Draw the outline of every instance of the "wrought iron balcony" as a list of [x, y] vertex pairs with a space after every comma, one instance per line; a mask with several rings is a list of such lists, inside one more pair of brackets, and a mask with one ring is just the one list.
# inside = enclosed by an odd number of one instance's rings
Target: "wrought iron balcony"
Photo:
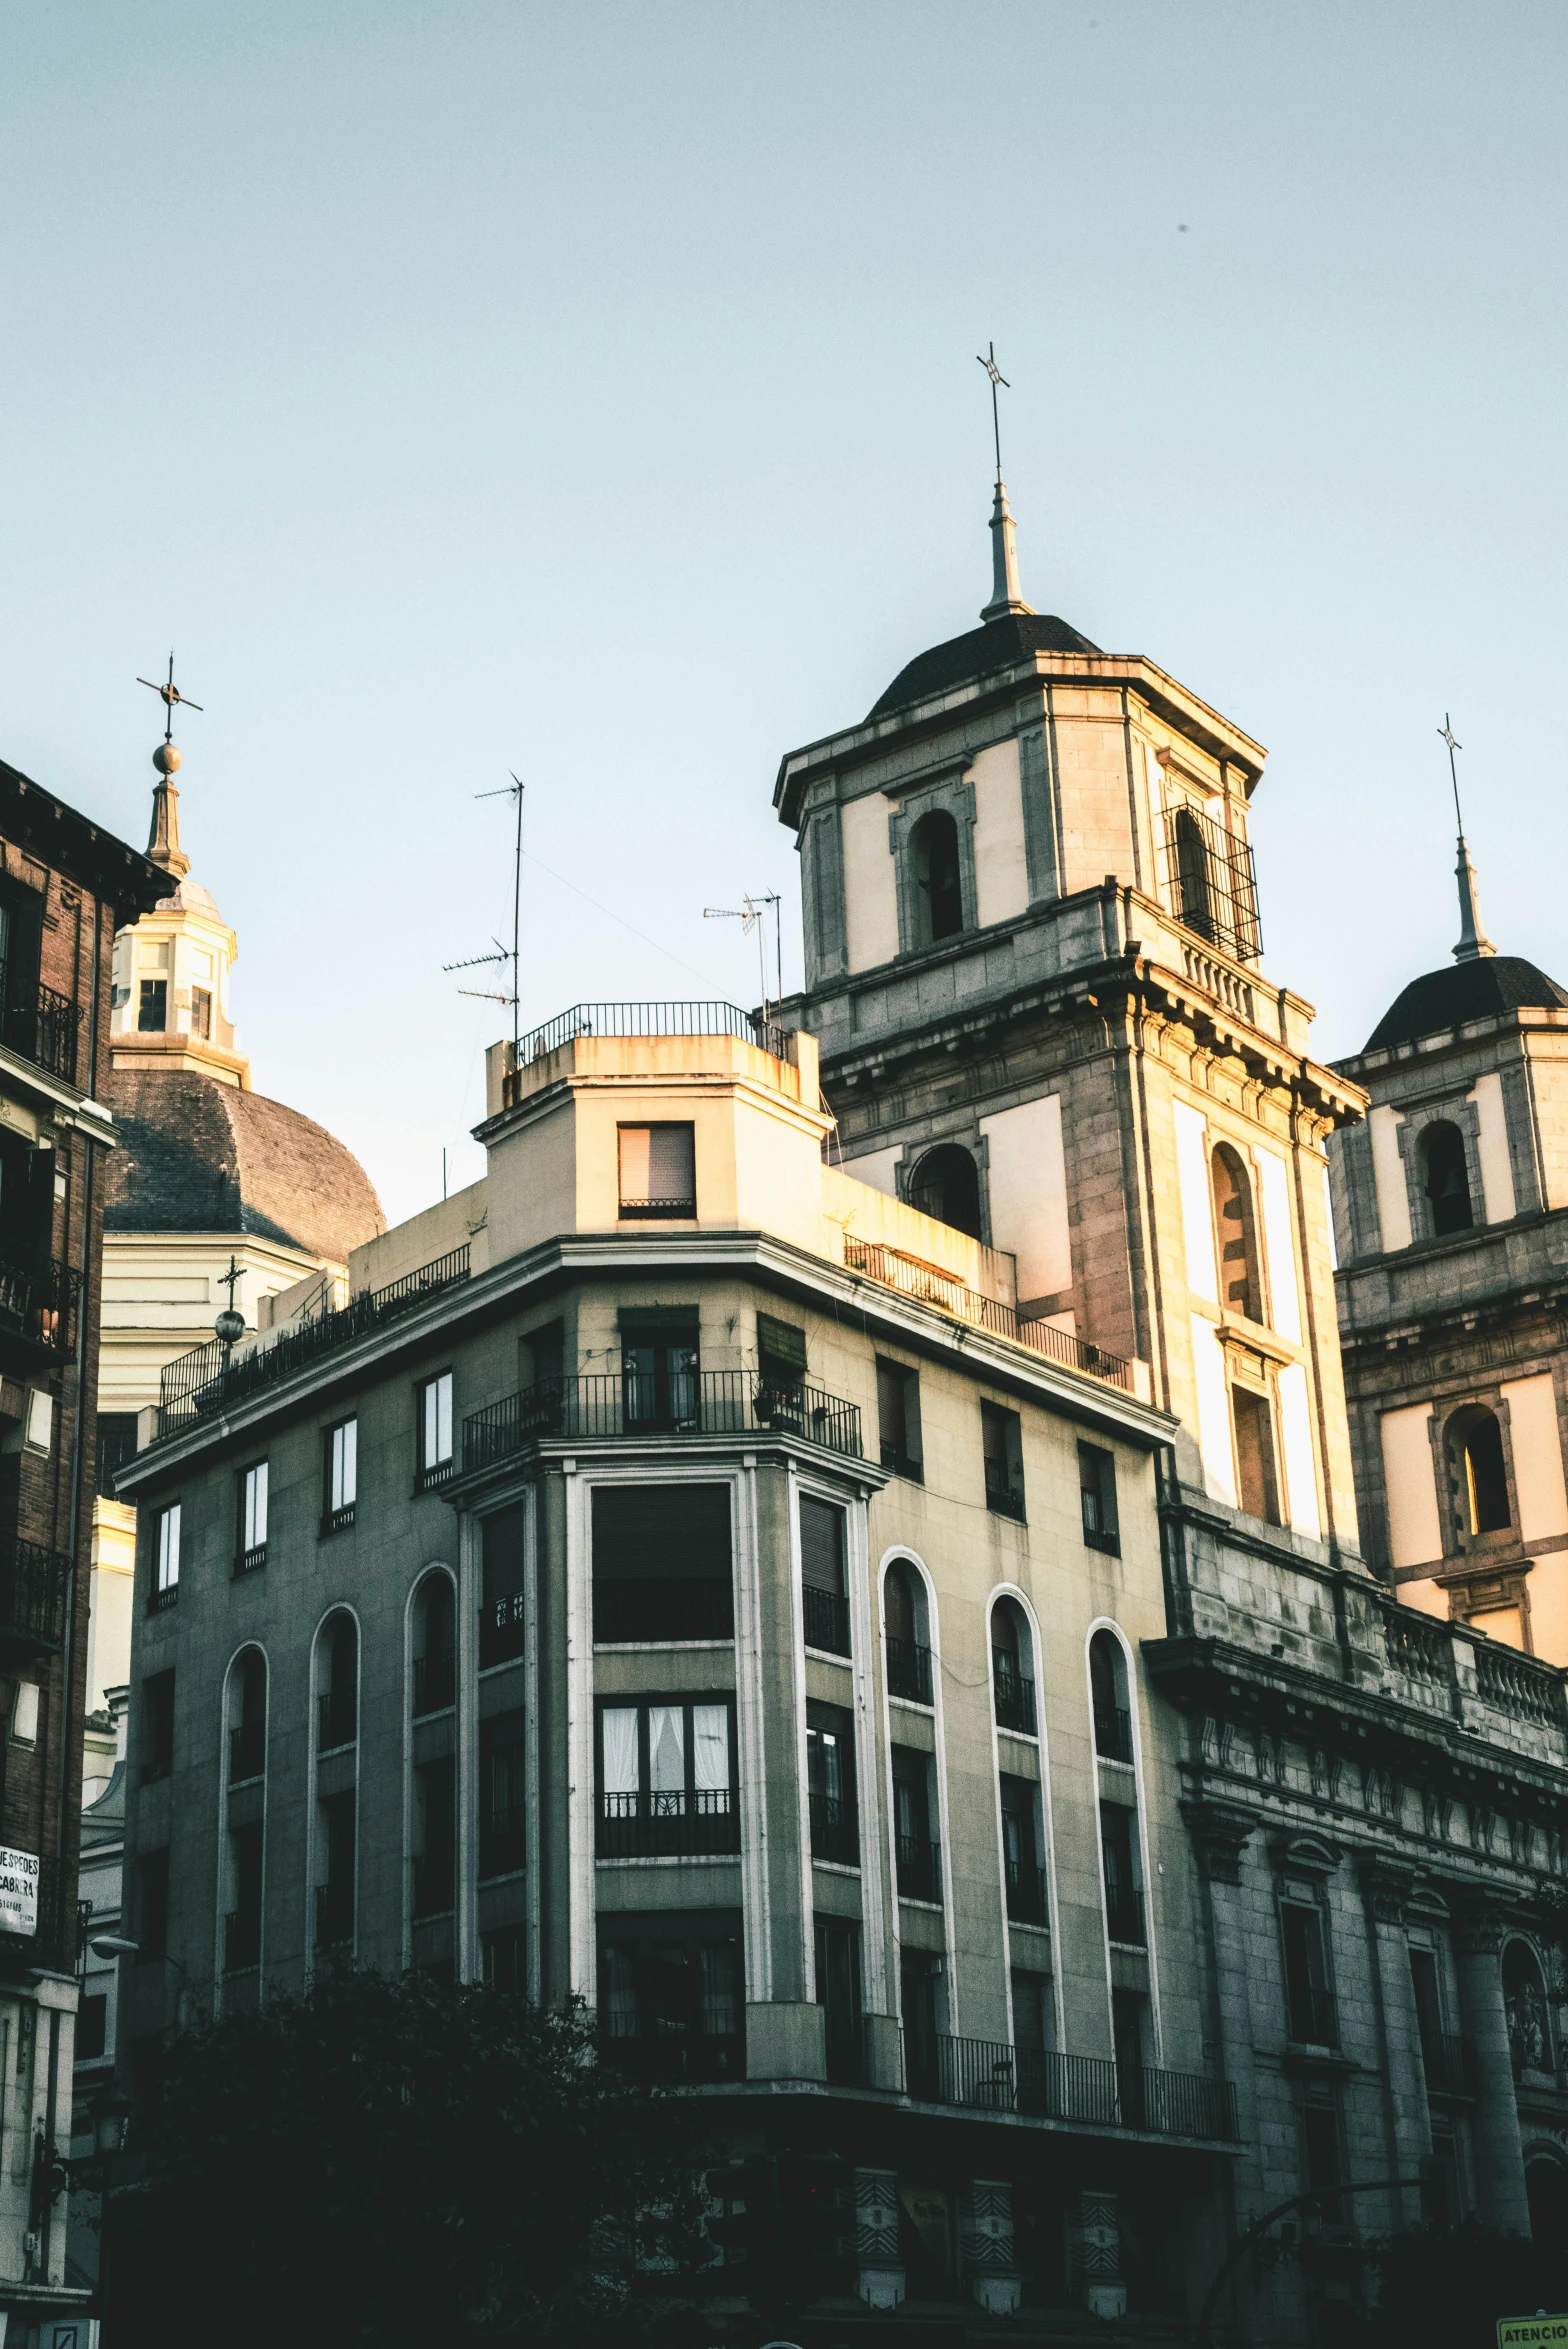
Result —
[[525, 1646], [525, 1602], [523, 1593], [519, 1592], [489, 1600], [479, 1611], [479, 1669], [522, 1658]]
[[992, 1511], [1023, 1522], [1026, 1514], [1023, 1496], [1013, 1485], [1010, 1472], [1005, 1463], [987, 1458], [985, 1462], [985, 1485], [987, 1506]]
[[15, 1260], [0, 1257], [0, 1333], [9, 1333], [52, 1355], [68, 1355], [75, 1341], [76, 1308], [80, 1289], [80, 1273], [66, 1263], [50, 1258]]
[[595, 1578], [593, 1601], [593, 1635], [596, 1643], [641, 1644], [691, 1640], [726, 1640], [733, 1637], [733, 1589], [729, 1576], [678, 1578]]
[[27, 985], [11, 980], [0, 1016], [0, 1039], [11, 1052], [73, 1086], [77, 1080], [79, 1036], [85, 1011], [56, 991], [40, 983]]
[[1154, 2134], [1233, 2141], [1237, 2134], [1234, 2088], [1225, 2080], [1143, 2067], [1118, 2067], [1115, 2061], [939, 2034], [925, 2049], [906, 2059], [909, 2094], [971, 2109], [1069, 2121], [1107, 2129], [1134, 2128]]
[[901, 1639], [890, 1634], [885, 1637], [888, 1694], [926, 1705], [933, 1702], [931, 1654], [929, 1647], [917, 1641]]
[[941, 1904], [942, 1899], [941, 1847], [939, 1842], [899, 1834], [896, 1838], [897, 1878], [899, 1896]]
[[53, 1651], [61, 1645], [72, 1565], [69, 1554], [37, 1545], [18, 1536], [0, 1537], [0, 1641], [35, 1651]]
[[1134, 1759], [1129, 1709], [1097, 1700], [1093, 1708], [1095, 1750], [1100, 1759], [1130, 1765]]
[[717, 1788], [647, 1793], [606, 1793], [601, 1795], [597, 1837], [597, 1856], [602, 1859], [727, 1855], [739, 1852], [739, 1815], [731, 1789]]
[[812, 1791], [808, 1797], [812, 1859], [852, 1866], [859, 1864], [858, 1821], [856, 1805], [839, 1796]]
[[1177, 919], [1201, 938], [1242, 963], [1256, 962], [1262, 952], [1254, 861], [1250, 846], [1194, 807], [1184, 805], [1166, 809], [1159, 861], [1166, 900]]
[[[797, 1050], [794, 1034], [724, 1001], [579, 1003], [523, 1037], [517, 1046], [516, 1065], [519, 1071], [580, 1037], [641, 1038], [729, 1036], [755, 1046], [779, 1059], [794, 1062]], [[508, 1075], [507, 1107], [516, 1097], [516, 1078]]]
[[1037, 1724], [1034, 1680], [1021, 1672], [1016, 1657], [1008, 1650], [993, 1648], [993, 1690], [997, 1724], [1002, 1727], [1030, 1735], [1036, 1734]]
[[1105, 1898], [1108, 1940], [1120, 1944], [1141, 1947], [1146, 1945], [1146, 1928], [1142, 1892], [1132, 1886], [1107, 1884]]
[[805, 1645], [827, 1653], [847, 1657], [851, 1652], [848, 1601], [843, 1595], [806, 1584], [803, 1589], [803, 1628]]
[[862, 1457], [859, 1407], [813, 1387], [782, 1385], [749, 1371], [675, 1374], [661, 1381], [632, 1372], [546, 1380], [468, 1417], [463, 1428], [463, 1467], [466, 1473], [507, 1458], [543, 1440], [636, 1440], [644, 1437], [697, 1438], [765, 1432], [795, 1436], [854, 1459]]

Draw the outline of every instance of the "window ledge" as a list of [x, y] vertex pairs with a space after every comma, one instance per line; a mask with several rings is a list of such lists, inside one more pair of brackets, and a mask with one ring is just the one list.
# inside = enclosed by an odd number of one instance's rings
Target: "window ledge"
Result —
[[738, 1866], [740, 1854], [736, 1853], [721, 1854], [707, 1853], [686, 1855], [674, 1854], [596, 1858], [596, 1867], [643, 1869], [659, 1869], [694, 1866]]
[[862, 1877], [862, 1869], [860, 1865], [837, 1862], [813, 1856], [812, 1864], [825, 1872], [858, 1880]]
[[1082, 1528], [1082, 1537], [1086, 1546], [1109, 1555], [1120, 1557], [1122, 1551], [1118, 1532], [1093, 1531], [1086, 1527]]
[[[702, 1639], [677, 1639], [625, 1642], [594, 1641], [594, 1652], [612, 1654], [643, 1654], [676, 1651], [686, 1652], [699, 1651], [717, 1652], [734, 1648], [734, 1640], [732, 1636], [724, 1638]], [[504, 1667], [496, 1666], [488, 1669], [498, 1670]]]
[[920, 1910], [939, 1916], [944, 1915], [944, 1903], [919, 1896], [914, 1896], [899, 1892], [898, 1898], [901, 1905]]
[[480, 1889], [487, 1889], [493, 1886], [518, 1881], [526, 1876], [527, 1870], [525, 1866], [497, 1872], [493, 1874], [479, 1873], [476, 1880]]
[[806, 1644], [804, 1650], [805, 1655], [847, 1668], [853, 1667], [853, 1658], [851, 1654], [836, 1650], [830, 1650]]
[[925, 1718], [930, 1719], [934, 1717], [934, 1703], [929, 1703], [890, 1692], [886, 1700], [890, 1706], [896, 1705]]

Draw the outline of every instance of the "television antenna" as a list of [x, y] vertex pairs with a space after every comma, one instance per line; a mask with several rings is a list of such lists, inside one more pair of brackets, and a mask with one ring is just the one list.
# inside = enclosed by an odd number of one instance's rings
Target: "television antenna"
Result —
[[756, 932], [759, 958], [759, 977], [764, 1024], [768, 1022], [771, 1010], [766, 979], [765, 933], [767, 909], [772, 907], [775, 937], [777, 988], [774, 1003], [782, 999], [781, 897], [776, 891], [743, 896], [741, 908], [704, 907], [704, 919], [738, 919], [742, 924], [742, 936]]
[[514, 890], [512, 943], [509, 950], [499, 939], [493, 939], [493, 952], [442, 966], [443, 972], [456, 972], [511, 963], [511, 992], [465, 988], [457, 992], [472, 999], [498, 1002], [511, 1008], [514, 1065], [520, 1032], [519, 1010], [520, 1002], [520, 899], [524, 784], [513, 772], [508, 787], [473, 795], [478, 800], [509, 798], [517, 804], [514, 849]]

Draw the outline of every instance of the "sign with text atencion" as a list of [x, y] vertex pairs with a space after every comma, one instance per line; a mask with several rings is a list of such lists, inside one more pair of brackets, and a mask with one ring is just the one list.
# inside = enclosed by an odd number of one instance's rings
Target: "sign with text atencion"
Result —
[[1568, 2315], [1538, 2315], [1498, 2319], [1497, 2332], [1498, 2349], [1568, 2349]]

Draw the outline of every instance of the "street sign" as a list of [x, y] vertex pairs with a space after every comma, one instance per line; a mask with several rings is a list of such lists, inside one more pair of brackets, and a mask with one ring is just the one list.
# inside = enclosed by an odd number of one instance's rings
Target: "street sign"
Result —
[[0, 1846], [0, 1930], [35, 1937], [38, 1924], [39, 1859], [34, 1853]]
[[1498, 2349], [1568, 2349], [1568, 2315], [1548, 2315], [1543, 2312], [1532, 2316], [1499, 2319], [1497, 2329]]

